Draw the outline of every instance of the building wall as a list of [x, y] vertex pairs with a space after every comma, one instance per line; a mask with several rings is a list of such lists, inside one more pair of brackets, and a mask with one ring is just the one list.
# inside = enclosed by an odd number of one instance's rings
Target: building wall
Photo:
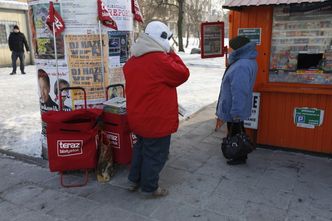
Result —
[[[28, 43], [30, 43], [30, 38], [27, 25], [27, 19], [26, 12], [28, 11], [22, 10], [4, 8], [0, 8], [0, 33], [1, 31], [0, 38], [0, 65], [1, 67], [6, 66], [11, 66], [11, 53], [8, 46], [8, 37], [10, 33], [11, 31], [12, 33], [12, 26], [16, 24], [20, 27], [21, 32], [24, 33], [27, 39]], [[26, 54], [25, 64], [31, 64], [31, 58], [29, 54]], [[7, 39], [4, 39], [5, 35]], [[4, 32], [5, 29], [5, 34]]]
[[244, 8], [240, 11], [232, 11], [229, 17], [229, 32], [230, 38], [237, 36], [238, 28], [261, 28], [261, 45], [257, 46], [257, 48], [259, 55], [257, 61], [259, 65], [258, 72], [255, 89], [261, 85], [268, 82], [268, 76], [270, 56], [271, 41], [272, 27], [272, 22], [273, 8], [269, 6], [263, 6], [259, 7], [252, 7]]
[[[261, 144], [276, 146], [309, 151], [332, 154], [332, 135], [331, 137], [332, 126], [331, 122], [332, 118], [332, 96], [327, 94], [312, 94], [292, 93], [270, 92], [261, 92], [261, 110], [259, 128], [257, 142]], [[323, 125], [312, 129], [297, 127], [294, 122], [293, 115], [295, 107], [313, 107], [321, 109], [325, 111]]]

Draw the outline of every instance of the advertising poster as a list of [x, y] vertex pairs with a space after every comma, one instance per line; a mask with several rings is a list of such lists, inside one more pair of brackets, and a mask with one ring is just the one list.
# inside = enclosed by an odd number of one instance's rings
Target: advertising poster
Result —
[[118, 27], [118, 31], [132, 31], [133, 29], [133, 19], [131, 5], [131, 0], [104, 0], [104, 2], [107, 6], [110, 12], [112, 17], [116, 23]]
[[[57, 73], [55, 65], [48, 65], [46, 66], [37, 64], [37, 72], [38, 90], [38, 94], [40, 105], [40, 110], [42, 114], [49, 111], [59, 111], [59, 100], [57, 96], [58, 92], [57, 83]], [[69, 80], [68, 69], [65, 67], [59, 67], [59, 83], [60, 89], [64, 87], [69, 87]], [[64, 111], [71, 111], [72, 101], [69, 91], [63, 91], [62, 96], [62, 106]], [[46, 124], [42, 120], [42, 128], [41, 137], [43, 157], [47, 157], [47, 153]]]
[[204, 41], [205, 51], [204, 51], [207, 55], [212, 54], [221, 53], [221, 43], [220, 38], [221, 32], [219, 28], [215, 26], [209, 26], [205, 28], [205, 37]]
[[[59, 100], [57, 94], [58, 94], [57, 81], [57, 75], [56, 66], [37, 66], [38, 91], [39, 91], [40, 106], [41, 112], [46, 112], [51, 110], [55, 110], [55, 111], [59, 110]], [[60, 89], [62, 88], [71, 86], [69, 82], [69, 77], [68, 68], [64, 67], [59, 67], [59, 77]], [[71, 100], [70, 91], [63, 91], [62, 96], [63, 110], [70, 111], [72, 105]]]
[[[123, 70], [120, 66], [120, 68], [111, 68], [110, 71], [110, 77], [109, 84], [107, 85], [121, 84], [125, 85], [125, 80]], [[119, 87], [113, 87], [109, 88], [108, 95], [108, 99], [111, 99], [115, 97], [124, 97], [124, 92], [122, 87], [118, 86]]]
[[220, 57], [224, 56], [224, 23], [222, 22], [208, 22], [206, 23], [202, 23], [201, 26], [201, 38], [202, 44], [201, 57], [204, 58]]
[[[29, 18], [32, 35], [32, 41], [36, 59], [55, 59], [54, 52], [54, 42], [53, 33], [49, 29], [46, 24], [46, 19], [48, 15], [49, 3], [44, 1], [34, 1], [34, 3], [29, 6]], [[58, 59], [64, 59], [64, 47], [63, 36], [61, 35], [56, 38], [57, 51], [58, 55]], [[61, 12], [59, 3], [54, 3], [54, 7], [59, 13]]]
[[[101, 57], [101, 49], [100, 44], [99, 35], [68, 35], [65, 37], [67, 56], [67, 61], [69, 70], [70, 82], [71, 86], [77, 86], [84, 87], [86, 91], [87, 95], [88, 104], [95, 104], [102, 103], [105, 99], [105, 85], [108, 80], [108, 61], [107, 56], [108, 48], [108, 44], [103, 44], [104, 58]], [[75, 91], [73, 94], [73, 99], [76, 105], [81, 105], [83, 102], [83, 93], [79, 91]], [[103, 42], [107, 42], [108, 40], [107, 36], [103, 34]], [[104, 64], [104, 74], [103, 76], [101, 62], [105, 63]]]
[[[67, 31], [66, 29], [65, 34], [98, 34], [99, 32], [97, 14], [97, 1], [91, 1], [69, 0], [62, 0], [61, 3], [62, 16], [66, 23]], [[131, 10], [131, 0], [104, 0], [104, 2], [108, 8], [110, 12], [112, 17], [116, 23], [118, 27], [118, 31], [133, 31], [133, 18]], [[102, 26], [101, 28], [103, 33], [106, 33], [108, 31], [114, 31], [113, 29]]]
[[93, 1], [71, 0], [62, 0], [61, 3], [63, 19], [65, 20], [66, 24], [65, 34], [98, 34], [98, 30], [97, 9], [97, 0]]
[[[123, 88], [120, 86], [117, 86], [109, 88], [108, 95], [108, 99], [106, 100], [108, 100], [112, 99], [116, 97], [120, 97], [124, 99], [124, 100], [118, 100], [114, 101], [113, 99], [113, 102], [125, 103], [124, 93]], [[117, 112], [116, 110], [114, 113], [122, 114], [125, 113], [125, 104], [124, 107], [124, 111]], [[109, 106], [109, 103], [108, 104]], [[105, 111], [105, 108], [104, 109]]]
[[123, 70], [122, 68], [111, 68], [110, 70], [109, 85], [112, 84], [124, 84], [125, 80]]
[[108, 32], [109, 40], [109, 61], [111, 64], [111, 68], [115, 67], [123, 66], [125, 62], [129, 59], [130, 39], [130, 32], [128, 31], [118, 31], [116, 32]]

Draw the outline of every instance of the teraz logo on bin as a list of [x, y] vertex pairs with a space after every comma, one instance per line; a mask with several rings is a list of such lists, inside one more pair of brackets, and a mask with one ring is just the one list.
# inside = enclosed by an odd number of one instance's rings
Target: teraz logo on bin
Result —
[[107, 132], [106, 131], [107, 137], [110, 141], [112, 146], [114, 147], [112, 148], [120, 148], [120, 135], [119, 133]]
[[63, 157], [77, 155], [83, 154], [83, 140], [57, 140], [57, 152], [58, 156]]
[[131, 133], [130, 136], [131, 146], [133, 149], [134, 144], [138, 143], [137, 142], [137, 136], [135, 134]]

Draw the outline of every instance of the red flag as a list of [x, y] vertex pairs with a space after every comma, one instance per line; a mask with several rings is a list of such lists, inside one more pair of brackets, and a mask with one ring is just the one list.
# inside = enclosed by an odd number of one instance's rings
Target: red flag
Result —
[[56, 36], [60, 34], [64, 31], [65, 27], [64, 21], [60, 15], [54, 8], [53, 2], [50, 2], [49, 9], [49, 13], [46, 20], [46, 23], [51, 31], [53, 32], [53, 22], [54, 24], [55, 30], [55, 34]]
[[118, 30], [117, 24], [116, 23], [112, 18], [110, 13], [108, 9], [102, 1], [103, 0], [97, 0], [98, 10], [98, 17], [102, 24], [108, 27], [113, 29]]
[[143, 24], [143, 17], [141, 12], [140, 9], [138, 2], [138, 0], [132, 0], [132, 12], [134, 16], [134, 20], [139, 21], [137, 22], [142, 22]]

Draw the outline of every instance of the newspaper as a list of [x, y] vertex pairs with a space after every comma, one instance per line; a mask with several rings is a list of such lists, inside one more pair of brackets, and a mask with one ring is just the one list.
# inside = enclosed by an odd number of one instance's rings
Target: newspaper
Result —
[[126, 112], [126, 99], [122, 97], [116, 97], [104, 102], [104, 111], [107, 112], [118, 114], [125, 114]]
[[178, 104], [178, 111], [179, 115], [183, 117], [187, 116], [188, 112], [182, 105]]

